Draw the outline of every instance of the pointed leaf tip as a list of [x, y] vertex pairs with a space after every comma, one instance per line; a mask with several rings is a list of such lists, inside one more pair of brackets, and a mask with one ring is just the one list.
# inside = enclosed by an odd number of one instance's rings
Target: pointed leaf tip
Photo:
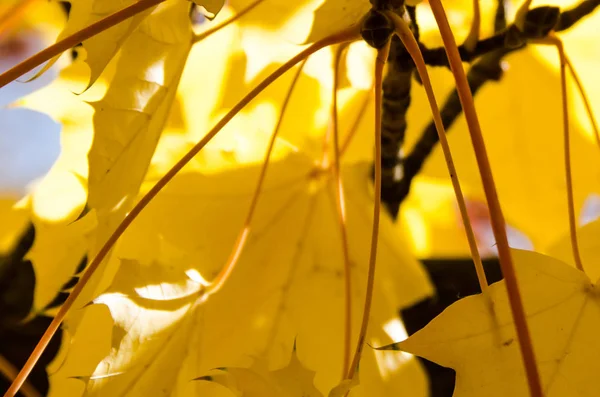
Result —
[[396, 342], [394, 343], [378, 347], [372, 347], [376, 350], [380, 350], [381, 351], [385, 350], [398, 351], [402, 351], [402, 349], [400, 347], [402, 343], [403, 342]]

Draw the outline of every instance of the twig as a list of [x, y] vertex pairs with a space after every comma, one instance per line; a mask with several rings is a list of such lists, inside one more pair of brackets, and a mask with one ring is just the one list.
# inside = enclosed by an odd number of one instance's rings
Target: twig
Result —
[[[439, 141], [438, 135], [433, 121], [427, 125], [427, 126], [414, 146], [412, 150], [404, 159], [404, 173], [402, 181], [396, 185], [396, 189], [393, 194], [395, 200], [401, 203], [407, 196], [410, 191], [414, 177], [418, 174], [427, 159]], [[471, 67], [468, 73], [467, 78], [470, 89], [474, 96], [488, 81], [499, 81], [503, 73], [501, 66], [501, 61], [507, 50], [498, 50], [484, 56]], [[462, 113], [462, 108], [456, 88], [449, 95], [442, 107], [441, 112], [442, 120], [446, 131], [449, 131], [453, 123]]]
[[391, 41], [390, 55], [388, 61], [388, 71], [383, 82], [382, 125], [382, 155], [380, 160], [382, 168], [382, 200], [388, 211], [393, 217], [397, 215], [400, 203], [393, 198], [397, 183], [400, 179], [398, 171], [402, 171], [403, 161], [400, 155], [400, 151], [404, 143], [407, 126], [406, 116], [411, 102], [410, 94], [412, 83], [412, 77], [414, 66], [413, 62], [403, 62], [408, 54], [398, 37], [394, 36]]
[[[507, 50], [514, 51], [524, 48], [526, 42], [516, 48], [510, 48], [506, 46], [508, 36], [514, 24], [505, 29], [496, 32], [493, 36], [479, 40], [471, 50], [464, 44], [458, 47], [461, 58], [464, 62], [471, 62], [484, 55], [494, 51], [503, 49]], [[569, 10], [564, 11], [558, 15], [557, 25], [553, 27], [554, 31], [558, 32], [566, 30], [591, 13], [600, 5], [600, 0], [584, 0], [582, 3]], [[447, 58], [443, 47], [430, 49], [420, 42], [420, 45], [426, 64], [430, 66], [449, 66]], [[526, 17], [539, 9], [532, 9], [524, 16]], [[528, 39], [524, 35], [523, 39]]]
[[[474, 95], [488, 82], [501, 80], [503, 73], [501, 62], [504, 56], [526, 47], [524, 45], [514, 49], [506, 48], [504, 43], [507, 33], [504, 6], [499, 6], [496, 13], [494, 26], [497, 32], [494, 36], [480, 41], [473, 52], [469, 53], [463, 46], [459, 47], [462, 60], [470, 62], [474, 59], [479, 58], [470, 69], [467, 76], [469, 87]], [[408, 195], [413, 179], [418, 173], [438, 142], [438, 138], [433, 121], [426, 128], [412, 150], [404, 159], [404, 172], [402, 181], [396, 184], [394, 192], [390, 193], [390, 197], [401, 203]], [[556, 30], [565, 30], [590, 13], [600, 4], [600, 0], [587, 0], [577, 6], [560, 14]], [[444, 127], [449, 131], [453, 123], [463, 113], [456, 89], [447, 98], [441, 110]], [[443, 52], [444, 48], [425, 50], [424, 56], [429, 66], [447, 66], [447, 56]], [[590, 116], [594, 127], [594, 118]], [[600, 148], [600, 138], [597, 139]], [[566, 25], [565, 20], [571, 21]]]
[[554, 30], [558, 32], [565, 30], [571, 27], [585, 17], [594, 11], [600, 4], [600, 0], [584, 0], [579, 4], [569, 10], [562, 12], [559, 19], [558, 23]]

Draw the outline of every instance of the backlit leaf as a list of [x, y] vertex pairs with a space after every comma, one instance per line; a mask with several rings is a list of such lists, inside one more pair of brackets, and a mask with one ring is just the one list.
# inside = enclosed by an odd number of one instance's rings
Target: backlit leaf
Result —
[[[598, 253], [600, 252], [600, 242], [598, 238], [600, 231], [600, 220], [596, 220], [581, 227], [577, 230], [577, 234], [580, 253], [585, 272], [589, 275], [590, 279], [595, 280], [600, 279], [600, 257]], [[566, 234], [548, 248], [548, 254], [558, 259], [575, 267], [570, 235]]]
[[[342, 255], [330, 176], [315, 167], [313, 160], [301, 154], [293, 154], [271, 166], [258, 208], [249, 242], [234, 272], [222, 290], [205, 301], [201, 294], [203, 280], [211, 280], [223, 265], [241, 225], [257, 175], [258, 166], [244, 166], [225, 172], [207, 175], [189, 173], [176, 177], [127, 231], [115, 255], [123, 259], [111, 287], [95, 301], [109, 306], [116, 325], [113, 334], [113, 349], [91, 376], [88, 390], [92, 395], [141, 396], [151, 390], [164, 390], [165, 395], [178, 396], [207, 392], [209, 384], [189, 380], [205, 375], [213, 368], [247, 366], [251, 357], [262, 357], [274, 368], [284, 366], [295, 339], [302, 348], [300, 360], [316, 372], [315, 386], [324, 394], [340, 383], [343, 325], [343, 294]], [[391, 339], [398, 324], [397, 309], [412, 303], [431, 293], [428, 281], [395, 231], [389, 219], [384, 217], [382, 224], [375, 298], [368, 341], [375, 343]], [[368, 189], [369, 167], [365, 163], [348, 168], [345, 174], [350, 254], [353, 266], [353, 336], [357, 334], [364, 296], [372, 207]], [[415, 362], [381, 357], [367, 349], [361, 368], [361, 384], [353, 395], [387, 396], [391, 392], [406, 387], [406, 379], [411, 378], [413, 395], [425, 395], [425, 384]]]
[[[568, 228], [567, 205], [563, 151], [562, 123], [559, 76], [542, 63], [531, 51], [525, 50], [507, 56], [506, 69], [501, 84], [490, 83], [483, 87], [476, 97], [476, 104], [500, 199], [507, 222], [526, 235], [537, 249], [541, 249], [556, 241]], [[576, 120], [571, 120], [571, 142], [575, 208], [578, 213], [589, 193], [600, 192], [598, 172], [600, 165], [597, 146], [586, 134]], [[461, 116], [450, 130], [448, 137], [461, 181], [472, 193], [472, 199], [485, 200], [464, 117]], [[447, 179], [447, 169], [439, 146], [425, 164], [421, 175]], [[519, 95], [515, 96], [512, 87], [519, 87]], [[542, 95], [546, 92], [555, 94]]]
[[28, 222], [27, 212], [24, 210], [15, 209], [15, 199], [0, 196], [0, 218], [3, 226], [0, 230], [0, 255], [4, 255], [12, 250], [21, 232], [25, 230]]
[[[90, 70], [88, 88], [93, 84], [130, 35], [151, 12], [151, 8], [104, 31], [82, 42], [86, 56], [85, 61]], [[61, 40], [123, 8], [135, 3], [135, 0], [72, 0], [70, 14], [67, 24], [57, 40]], [[54, 63], [59, 57], [55, 57], [48, 65]]]
[[239, 390], [241, 396], [248, 397], [320, 397], [324, 396], [315, 388], [313, 383], [315, 375], [315, 372], [308, 369], [303, 366], [298, 357], [294, 348], [291, 358], [287, 366], [283, 368], [273, 371], [268, 371], [265, 365], [256, 364], [249, 368], [223, 368], [210, 375], [199, 378], [199, 380], [205, 380], [218, 383], [232, 390]]
[[371, 8], [371, 4], [367, 1], [343, 0], [326, 0], [314, 13], [314, 22], [310, 34], [307, 39], [307, 42], [314, 42], [357, 24], [362, 18]]
[[[544, 390], [547, 397], [570, 396], [593, 396], [597, 394], [597, 373], [600, 368], [596, 360], [590, 359], [598, 354], [600, 347], [597, 342], [596, 331], [600, 323], [600, 313], [598, 309], [598, 285], [581, 272], [556, 259], [531, 251], [512, 250], [513, 258], [517, 267], [517, 276]], [[465, 298], [452, 305], [420, 331], [404, 341], [383, 347], [382, 349], [407, 351], [456, 370], [457, 378], [453, 397], [482, 396], [506, 396], [525, 397], [530, 395], [504, 283], [503, 281], [490, 286], [490, 297], [493, 303], [493, 312], [484, 297], [480, 295]]]
[[36, 237], [32, 248], [26, 258], [32, 261], [37, 278], [34, 305], [35, 310], [40, 310], [52, 301], [64, 283], [72, 277], [78, 265], [82, 261], [90, 246], [90, 234], [94, 230], [95, 222], [94, 216], [90, 214], [82, 219], [74, 221], [68, 218], [57, 222], [50, 222], [33, 216], [33, 222], [36, 229]]
[[102, 244], [131, 206], [145, 175], [170, 110], [191, 44], [191, 26], [188, 14], [189, 4], [177, 1], [170, 1], [159, 6], [155, 12], [145, 20], [131, 36], [122, 50], [116, 73], [104, 98], [93, 104], [96, 111], [94, 117], [95, 135], [89, 155], [90, 172], [89, 177], [89, 205], [96, 210], [99, 218], [98, 242]]

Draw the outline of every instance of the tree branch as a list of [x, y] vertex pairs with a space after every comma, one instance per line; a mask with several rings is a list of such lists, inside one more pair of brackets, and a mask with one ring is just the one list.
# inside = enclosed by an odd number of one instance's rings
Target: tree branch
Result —
[[[508, 30], [505, 30], [494, 35], [488, 38], [482, 39], [477, 42], [472, 52], [468, 50], [462, 45], [459, 46], [459, 53], [462, 60], [469, 63], [486, 54], [505, 47], [505, 43], [507, 38]], [[443, 47], [433, 49], [429, 49], [421, 44], [421, 50], [426, 63], [429, 66], [442, 66], [449, 67], [447, 56]]]
[[[533, 9], [528, 12], [527, 17], [532, 28], [532, 31], [522, 32], [515, 32], [516, 27], [512, 25], [506, 28], [506, 23], [498, 25], [499, 21], [495, 21], [496, 33], [491, 37], [479, 40], [472, 51], [467, 50], [463, 45], [459, 46], [459, 51], [462, 60], [469, 63], [484, 55], [497, 50], [506, 49], [516, 50], [522, 48], [528, 39], [539, 38], [545, 37], [550, 30], [561, 32], [571, 27], [577, 22], [591, 13], [600, 5], [600, 0], [584, 0], [583, 2], [571, 9], [564, 11], [556, 16], [556, 20], [545, 27], [541, 32], [537, 30], [544, 21], [539, 19], [549, 15], [551, 11], [556, 10], [554, 7], [538, 7]], [[444, 66], [448, 67], [448, 61], [443, 47], [430, 49], [421, 43], [421, 48], [426, 64], [430, 66]], [[509, 46], [510, 40], [515, 38], [510, 35], [519, 34], [523, 44], [516, 47]]]
[[[548, 30], [546, 24], [541, 31], [533, 29], [526, 32], [515, 32], [514, 24], [506, 28], [504, 7], [498, 7], [495, 20], [496, 34], [489, 38], [480, 40], [473, 51], [469, 53], [462, 45], [459, 49], [462, 59], [467, 62], [480, 58], [470, 69], [467, 76], [469, 85], [474, 96], [488, 81], [499, 81], [502, 76], [501, 62], [504, 56], [515, 51], [526, 48], [527, 40], [542, 34], [544, 38], [550, 30], [559, 31], [565, 30], [571, 27], [577, 22], [595, 10], [600, 4], [600, 0], [586, 0], [571, 9], [558, 14], [555, 23], [551, 24], [552, 29]], [[388, 198], [399, 206], [409, 193], [413, 179], [418, 173], [438, 142], [438, 138], [435, 126], [432, 121], [425, 129], [411, 152], [403, 161], [403, 178], [394, 185], [394, 192], [388, 193]], [[450, 131], [450, 127], [461, 114], [462, 110], [456, 90], [452, 91], [447, 98], [441, 110], [442, 119], [446, 131]], [[448, 66], [448, 62], [445, 54], [442, 49], [425, 49], [424, 56], [429, 66]], [[538, 20], [543, 10], [546, 16], [549, 10], [541, 7], [531, 10], [528, 14], [531, 24]], [[517, 39], [518, 44], [514, 47], [506, 44]]]
[[555, 31], [559, 32], [567, 29], [571, 27], [580, 20], [588, 15], [594, 11], [600, 4], [600, 0], [584, 0], [578, 5], [569, 10], [562, 12], [559, 19], [557, 26], [555, 27]]
[[[400, 202], [394, 199], [399, 179], [397, 172], [402, 161], [400, 151], [403, 145], [407, 126], [406, 117], [411, 101], [410, 93], [412, 82], [412, 77], [415, 67], [411, 57], [398, 37], [393, 36], [388, 61], [388, 71], [383, 82], [382, 121], [382, 152], [381, 156], [382, 172], [381, 198], [389, 213], [395, 217], [399, 210]], [[416, 21], [416, 7], [407, 7], [408, 14], [411, 18], [411, 29], [418, 40], [418, 27], [414, 21]]]

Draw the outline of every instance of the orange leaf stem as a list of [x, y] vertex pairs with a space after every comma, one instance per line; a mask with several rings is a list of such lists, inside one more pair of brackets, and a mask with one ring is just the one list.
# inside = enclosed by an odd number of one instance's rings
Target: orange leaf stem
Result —
[[434, 122], [445, 159], [465, 230], [470, 250], [474, 263], [481, 291], [487, 296], [488, 285], [480, 254], [478, 250], [476, 241], [469, 217], [463, 193], [459, 182], [457, 173], [447, 139], [445, 130], [425, 63], [421, 51], [417, 42], [406, 22], [396, 14], [388, 11], [387, 15], [395, 24], [397, 34], [414, 61], [425, 90], [432, 112]]
[[292, 82], [284, 99], [279, 117], [276, 125], [269, 141], [254, 193], [251, 202], [242, 230], [239, 234], [233, 249], [224, 267], [206, 289], [205, 295], [210, 295], [219, 291], [231, 274], [238, 261], [247, 240], [251, 227], [250, 227], [262, 188], [270, 159], [279, 130], [293, 91], [308, 57], [307, 56], [301, 64], [293, 78]]
[[343, 350], [344, 351], [342, 373], [342, 379], [348, 373], [348, 369], [350, 364], [351, 354], [352, 320], [352, 304], [351, 271], [346, 224], [345, 203], [343, 185], [340, 170], [340, 151], [338, 121], [338, 113], [337, 94], [339, 83], [339, 66], [342, 53], [347, 46], [342, 44], [337, 47], [334, 58], [333, 69], [332, 105], [331, 108], [331, 124], [333, 135], [333, 160], [331, 169], [335, 186], [335, 194], [337, 214], [340, 231], [344, 268], [345, 310]]
[[568, 95], [566, 83], [566, 58], [562, 41], [552, 31], [547, 38], [539, 40], [531, 40], [532, 43], [555, 46], [558, 52], [560, 61], [561, 91], [561, 98], [563, 118], [564, 162], [565, 160], [565, 172], [567, 196], [567, 203], [572, 253], [577, 270], [584, 271], [579, 248], [577, 236], [577, 225], [574, 202], [572, 175], [570, 143], [569, 113], [568, 108]]
[[494, 181], [471, 91], [467, 81], [455, 40], [440, 0], [430, 0], [430, 4], [441, 34], [452, 71], [456, 81], [456, 87], [469, 130], [487, 202], [489, 207], [493, 233], [497, 244], [500, 263], [506, 286], [525, 369], [531, 397], [543, 397], [543, 392], [525, 312], [508, 243], [505, 223]]
[[582, 82], [572, 63], [566, 53], [564, 55], [564, 59], [573, 79], [575, 82], [578, 90], [582, 99], [593, 130], [597, 145], [600, 149], [600, 131], [592, 109], [590, 101], [586, 93]]
[[381, 121], [382, 99], [382, 90], [383, 70], [387, 60], [389, 52], [391, 40], [389, 40], [383, 48], [379, 50], [375, 63], [375, 83], [374, 87], [375, 105], [375, 142], [374, 165], [374, 207], [373, 224], [368, 272], [363, 313], [359, 335], [354, 356], [346, 378], [353, 379], [359, 364], [364, 346], [369, 323], [374, 286], [378, 240], [380, 215], [381, 209], [381, 182], [382, 178], [381, 157]]
[[265, 0], [256, 0], [250, 4], [235, 15], [212, 28], [204, 32], [194, 35], [192, 39], [192, 43], [194, 44], [206, 38], [229, 25], [234, 22], [253, 9]]

